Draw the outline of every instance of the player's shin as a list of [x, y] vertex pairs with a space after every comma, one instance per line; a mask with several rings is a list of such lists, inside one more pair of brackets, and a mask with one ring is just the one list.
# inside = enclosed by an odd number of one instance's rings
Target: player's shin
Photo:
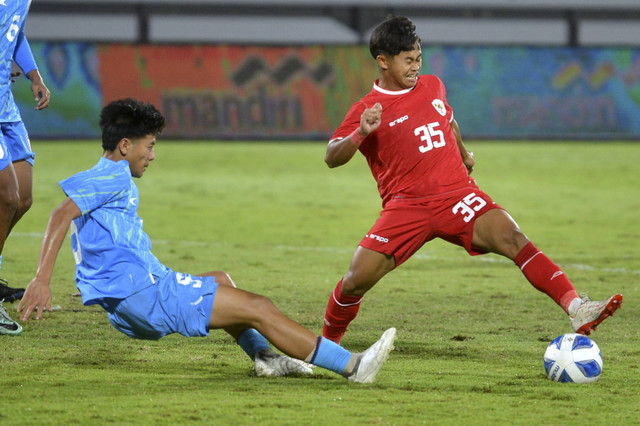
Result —
[[323, 336], [334, 342], [339, 343], [347, 328], [351, 321], [356, 317], [359, 310], [362, 297], [356, 296], [350, 296], [342, 294], [342, 279], [336, 287], [330, 296], [325, 315], [323, 329]]
[[347, 377], [356, 370], [358, 357], [353, 354], [332, 341], [322, 337], [318, 337], [317, 343], [315, 349], [306, 357], [305, 362], [330, 370]]
[[574, 287], [563, 271], [531, 242], [530, 241], [518, 254], [514, 260], [514, 262], [521, 270], [530, 283], [537, 289], [549, 296], [568, 313], [571, 303], [579, 297]]

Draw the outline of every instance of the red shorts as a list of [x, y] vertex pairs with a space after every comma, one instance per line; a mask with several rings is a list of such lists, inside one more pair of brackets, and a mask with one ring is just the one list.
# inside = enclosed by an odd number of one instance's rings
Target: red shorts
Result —
[[393, 255], [397, 266], [405, 262], [427, 242], [437, 237], [464, 247], [471, 256], [485, 253], [472, 247], [473, 229], [475, 220], [480, 216], [490, 210], [501, 207], [494, 202], [490, 197], [475, 186], [464, 189], [452, 192], [436, 198], [394, 198], [387, 202], [378, 219], [367, 235], [362, 239], [359, 245], [372, 250], [389, 255]]

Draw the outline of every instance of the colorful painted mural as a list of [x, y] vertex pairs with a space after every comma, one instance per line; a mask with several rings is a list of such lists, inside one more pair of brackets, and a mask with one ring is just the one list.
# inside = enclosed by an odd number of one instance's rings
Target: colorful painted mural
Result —
[[[155, 103], [167, 116], [166, 138], [291, 140], [296, 139], [326, 139], [341, 121], [351, 104], [369, 91], [378, 71], [366, 47], [287, 47], [132, 45], [72, 43], [32, 43], [34, 54], [52, 94], [52, 104], [47, 110], [35, 112], [27, 81], [20, 79], [14, 84], [14, 93], [32, 138], [92, 138], [98, 136], [97, 118], [102, 105], [113, 99], [130, 96]], [[448, 91], [448, 99], [465, 137], [495, 139], [640, 139], [640, 62], [640, 49], [489, 47], [435, 47], [423, 46], [423, 73], [436, 74], [444, 81]]]

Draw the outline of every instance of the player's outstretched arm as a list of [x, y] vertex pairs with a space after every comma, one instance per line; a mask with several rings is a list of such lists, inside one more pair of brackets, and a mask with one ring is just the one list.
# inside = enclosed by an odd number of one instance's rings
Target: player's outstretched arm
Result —
[[382, 107], [380, 103], [376, 103], [373, 107], [365, 109], [361, 115], [360, 126], [346, 138], [338, 139], [330, 141], [328, 145], [325, 157], [326, 164], [331, 168], [340, 166], [351, 160], [365, 137], [377, 129], [381, 122]]
[[461, 154], [463, 162], [465, 165], [469, 173], [472, 173], [475, 163], [473, 152], [467, 150], [463, 142], [460, 130], [456, 120], [454, 118], [451, 122], [451, 126], [455, 136], [457, 144]]
[[37, 309], [36, 319], [40, 319], [45, 309], [51, 311], [51, 296], [50, 283], [56, 259], [72, 220], [80, 216], [81, 212], [77, 205], [70, 198], [66, 198], [51, 214], [43, 239], [36, 275], [27, 287], [23, 296], [18, 306], [18, 312], [22, 312], [20, 319], [26, 322], [30, 317], [33, 311]]
[[14, 59], [17, 64], [25, 75], [31, 82], [31, 87], [35, 100], [37, 101], [36, 110], [40, 110], [45, 108], [48, 106], [50, 98], [50, 92], [44, 83], [42, 77], [39, 72], [28, 41], [23, 31], [20, 31], [16, 44], [14, 55]]

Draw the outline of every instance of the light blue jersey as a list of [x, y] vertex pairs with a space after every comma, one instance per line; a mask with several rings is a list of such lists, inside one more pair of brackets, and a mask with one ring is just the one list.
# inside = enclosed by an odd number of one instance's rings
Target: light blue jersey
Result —
[[0, 122], [18, 122], [22, 120], [18, 109], [11, 92], [11, 69], [16, 45], [21, 37], [23, 37], [23, 30], [31, 0], [6, 0], [0, 2], [0, 109]]
[[102, 303], [104, 298], [123, 299], [151, 285], [170, 271], [151, 252], [151, 243], [148, 235], [144, 232], [142, 219], [137, 215], [139, 199], [138, 190], [132, 178], [128, 163], [125, 159], [117, 162], [102, 157], [96, 165], [89, 170], [78, 173], [60, 182], [62, 189], [75, 203], [83, 214], [74, 220], [71, 226], [72, 231], [71, 242], [77, 266], [76, 283], [86, 305]]

